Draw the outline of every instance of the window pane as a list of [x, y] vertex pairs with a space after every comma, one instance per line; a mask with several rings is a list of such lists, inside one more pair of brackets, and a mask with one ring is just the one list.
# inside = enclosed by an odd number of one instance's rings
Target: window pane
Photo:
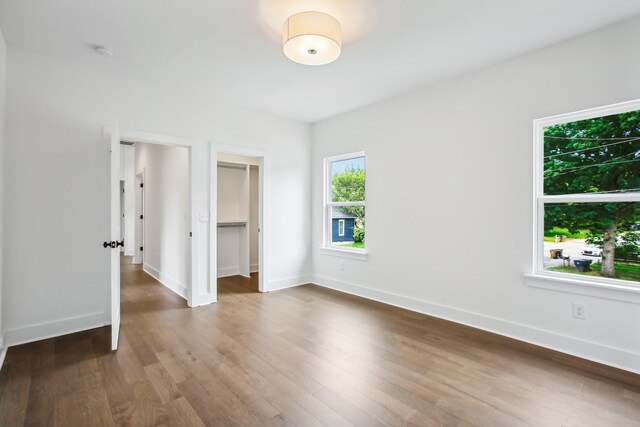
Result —
[[549, 195], [591, 193], [607, 193], [640, 191], [640, 111], [633, 111], [619, 114], [549, 126], [544, 129], [544, 194]]
[[332, 201], [337, 202], [360, 202], [365, 200], [365, 157], [359, 157], [350, 159], [331, 162], [331, 193]]
[[331, 210], [331, 245], [335, 246], [351, 248], [364, 248], [364, 234], [365, 216], [364, 218], [365, 208], [362, 206], [349, 206], [345, 207], [333, 207]]
[[544, 225], [545, 229], [544, 242], [544, 270], [556, 271], [589, 276], [614, 278], [640, 283], [640, 202], [625, 202], [623, 203], [581, 203], [545, 204]]

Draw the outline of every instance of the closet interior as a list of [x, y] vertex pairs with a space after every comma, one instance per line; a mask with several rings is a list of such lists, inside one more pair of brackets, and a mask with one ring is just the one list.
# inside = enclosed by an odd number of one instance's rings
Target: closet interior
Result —
[[259, 212], [259, 158], [226, 154], [219, 154], [217, 168], [217, 274], [218, 278], [238, 275], [248, 277], [253, 273], [259, 273], [259, 230], [258, 226]]

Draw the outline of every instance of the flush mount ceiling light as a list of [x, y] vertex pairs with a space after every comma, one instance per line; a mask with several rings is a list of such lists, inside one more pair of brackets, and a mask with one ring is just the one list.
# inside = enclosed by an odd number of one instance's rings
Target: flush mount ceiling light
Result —
[[293, 61], [305, 65], [323, 65], [334, 61], [340, 56], [342, 39], [340, 23], [333, 17], [324, 13], [311, 11], [296, 14], [289, 17], [284, 23], [283, 36], [283, 49], [286, 56]]

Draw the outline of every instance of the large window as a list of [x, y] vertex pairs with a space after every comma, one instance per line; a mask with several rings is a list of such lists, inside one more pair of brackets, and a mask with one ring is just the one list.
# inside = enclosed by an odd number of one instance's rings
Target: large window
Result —
[[640, 101], [539, 120], [535, 124], [536, 152], [536, 273], [585, 281], [632, 285], [640, 285]]
[[356, 251], [365, 251], [365, 157], [363, 152], [325, 159], [325, 247]]

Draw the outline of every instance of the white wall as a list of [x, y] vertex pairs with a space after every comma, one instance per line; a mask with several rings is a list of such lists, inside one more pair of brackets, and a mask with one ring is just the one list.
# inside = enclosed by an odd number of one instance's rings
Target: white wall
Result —
[[236, 227], [231, 228], [219, 228], [217, 239], [217, 278], [239, 275], [241, 274], [241, 269], [240, 260], [243, 258], [241, 252], [243, 248], [241, 239], [244, 237], [245, 229]]
[[[537, 118], [640, 98], [640, 19], [636, 19], [434, 86], [312, 125], [312, 177], [313, 269], [317, 283], [480, 327], [613, 365], [640, 372], [640, 302], [636, 296], [617, 292], [585, 292], [567, 287], [568, 293], [527, 286], [522, 276], [532, 270], [532, 121]], [[367, 221], [366, 242], [370, 252], [368, 261], [344, 259], [322, 254], [322, 158], [362, 150], [367, 152]], [[587, 304], [587, 320], [572, 319], [571, 304], [575, 301]], [[339, 269], [340, 262], [345, 262], [345, 272]]]
[[190, 276], [191, 261], [190, 242], [189, 157], [188, 148], [136, 143], [134, 150], [135, 164], [134, 169], [136, 173], [144, 171], [145, 182], [144, 205], [144, 270], [153, 276], [166, 286], [185, 298]]
[[[102, 126], [117, 118], [121, 128], [247, 147], [268, 151], [273, 172], [269, 179], [268, 226], [279, 239], [271, 241], [269, 262], [270, 286], [276, 286], [283, 281], [306, 281], [310, 272], [309, 249], [310, 208], [309, 204], [310, 172], [309, 125], [238, 107], [195, 94], [175, 91], [118, 75], [57, 60], [10, 47], [8, 54], [7, 130], [6, 139], [6, 179], [13, 184], [6, 192], [6, 245], [12, 249], [5, 257], [4, 317], [7, 342], [13, 344], [101, 325], [109, 320], [105, 312], [109, 275], [109, 252], [101, 247], [109, 235], [109, 151], [102, 134]], [[208, 242], [203, 234], [208, 228], [201, 226], [193, 236]], [[204, 157], [195, 160], [209, 165], [209, 159]], [[202, 184], [207, 195], [208, 181]]]
[[5, 163], [4, 159], [5, 143], [5, 116], [6, 94], [6, 69], [7, 59], [6, 44], [0, 28], [0, 366], [2, 365], [4, 342], [4, 327], [3, 319], [6, 314], [3, 308], [4, 300], [3, 296], [4, 292], [4, 279], [5, 275], [4, 264], [4, 255], [3, 251], [4, 245], [3, 233], [4, 227], [4, 187]]
[[225, 222], [248, 221], [248, 200], [244, 201], [244, 195], [245, 180], [247, 173], [246, 169], [241, 169], [218, 167], [217, 171], [218, 175], [218, 188], [217, 200], [218, 222]]

